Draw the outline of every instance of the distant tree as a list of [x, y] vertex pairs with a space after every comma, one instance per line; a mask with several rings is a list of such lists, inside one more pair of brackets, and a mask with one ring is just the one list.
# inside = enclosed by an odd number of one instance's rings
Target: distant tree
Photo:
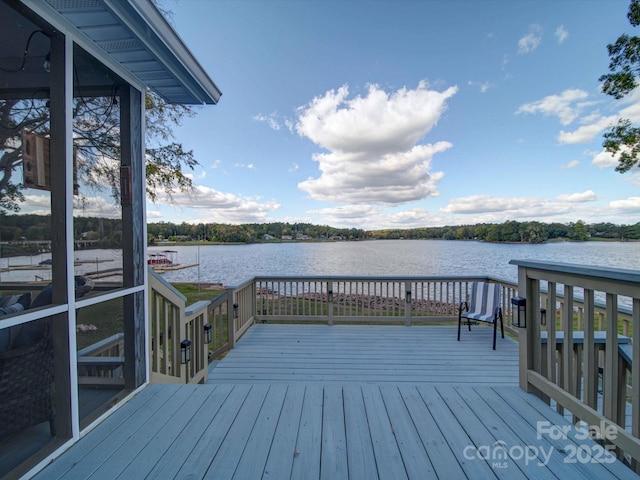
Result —
[[[638, 81], [640, 74], [640, 37], [623, 34], [612, 44], [607, 45], [608, 53], [610, 58], [609, 73], [601, 76], [599, 80], [602, 84], [602, 91], [606, 94], [612, 96], [617, 99], [621, 99], [627, 95], [639, 85]], [[619, 119], [618, 123], [609, 127], [605, 132], [603, 146], [606, 151], [614, 155], [619, 154], [619, 161], [616, 171], [623, 173], [628, 171], [640, 161], [640, 128], [632, 123], [629, 119]], [[631, 25], [635, 27], [640, 25], [640, 0], [631, 0], [627, 16]]]

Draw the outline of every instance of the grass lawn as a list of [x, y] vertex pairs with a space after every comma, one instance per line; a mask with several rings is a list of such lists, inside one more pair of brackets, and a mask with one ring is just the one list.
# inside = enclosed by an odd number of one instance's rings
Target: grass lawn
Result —
[[210, 284], [200, 284], [200, 285], [193, 283], [171, 283], [175, 288], [187, 297], [186, 305], [190, 305], [198, 301], [210, 301], [212, 300], [225, 291], [226, 290], [220, 288], [217, 285], [213, 286]]

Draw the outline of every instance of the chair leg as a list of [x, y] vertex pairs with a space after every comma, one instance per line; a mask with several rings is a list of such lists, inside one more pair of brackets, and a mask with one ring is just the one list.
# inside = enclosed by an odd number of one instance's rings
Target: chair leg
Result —
[[493, 350], [497, 349], [496, 348], [496, 343], [497, 325], [497, 319], [492, 323], [494, 324], [493, 333]]
[[499, 318], [500, 318], [501, 330], [502, 338], [504, 338], [504, 330], [503, 317], [501, 312], [500, 311]]
[[457, 340], [460, 341], [461, 328], [461, 324], [462, 318], [461, 320], [461, 315], [459, 315], [458, 327], [458, 331]]

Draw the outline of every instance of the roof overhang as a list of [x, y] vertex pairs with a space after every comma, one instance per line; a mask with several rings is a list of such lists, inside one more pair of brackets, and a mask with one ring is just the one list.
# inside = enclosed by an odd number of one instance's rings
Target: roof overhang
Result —
[[[153, 3], [149, 0], [43, 0], [43, 4], [51, 11], [53, 18], [58, 18], [74, 28], [81, 35], [123, 68], [124, 70], [161, 96], [169, 103], [184, 104], [214, 104], [218, 102], [221, 92]], [[30, 4], [30, 0], [23, 0], [25, 4]]]

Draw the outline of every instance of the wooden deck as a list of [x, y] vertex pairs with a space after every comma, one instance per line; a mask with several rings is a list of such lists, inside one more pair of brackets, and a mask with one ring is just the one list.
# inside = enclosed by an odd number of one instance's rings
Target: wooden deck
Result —
[[[214, 366], [208, 385], [150, 385], [40, 473], [36, 479], [170, 479], [174, 478], [257, 479], [414, 479], [639, 478], [619, 462], [610, 463], [593, 441], [582, 439], [572, 425], [541, 401], [517, 387], [517, 345], [512, 339], [499, 339], [496, 352], [491, 349], [490, 328], [477, 327], [457, 342], [452, 327], [403, 327], [256, 325], [237, 343], [237, 348]], [[551, 434], [537, 423], [568, 428], [566, 438]]]
[[269, 383], [280, 382], [336, 384], [348, 385], [373, 383], [448, 384], [466, 385], [475, 384], [518, 385], [518, 343], [510, 338], [498, 339], [496, 352], [492, 350], [492, 329], [485, 324], [473, 327], [471, 332], [464, 330], [461, 335], [461, 342], [457, 343], [457, 327], [446, 326], [414, 327], [397, 326], [311, 325], [281, 325], [259, 324], [253, 326], [238, 344], [238, 348], [231, 350], [223, 360], [209, 371], [209, 383]]

